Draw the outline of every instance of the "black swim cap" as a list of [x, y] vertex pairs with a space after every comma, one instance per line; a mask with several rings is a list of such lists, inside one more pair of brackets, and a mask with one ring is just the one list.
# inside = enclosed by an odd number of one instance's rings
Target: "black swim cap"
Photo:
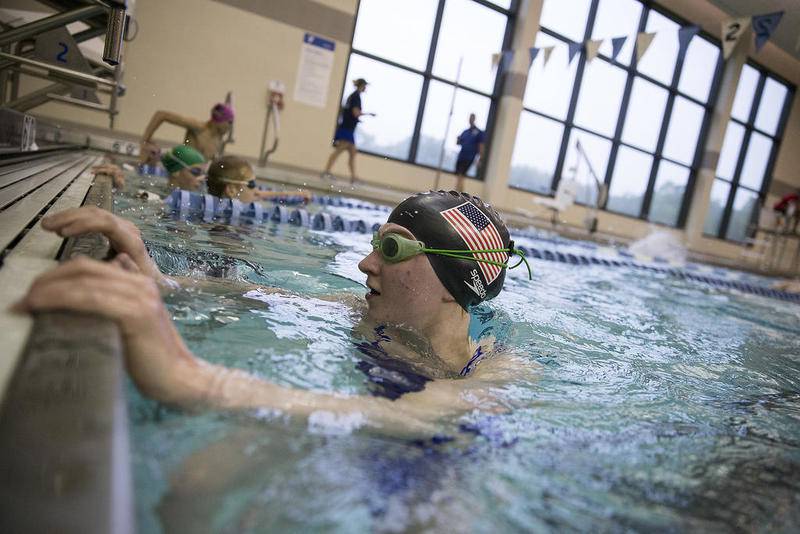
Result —
[[[510, 238], [507, 227], [495, 210], [477, 197], [454, 191], [431, 191], [411, 196], [399, 204], [392, 212], [387, 221], [405, 227], [428, 248], [471, 251], [472, 250], [509, 248]], [[506, 268], [486, 263], [428, 253], [427, 257], [440, 281], [463, 309], [468, 310], [470, 306], [495, 297], [502, 290]], [[490, 253], [475, 253], [476, 257], [503, 263], [508, 263], [509, 253], [505, 252]]]

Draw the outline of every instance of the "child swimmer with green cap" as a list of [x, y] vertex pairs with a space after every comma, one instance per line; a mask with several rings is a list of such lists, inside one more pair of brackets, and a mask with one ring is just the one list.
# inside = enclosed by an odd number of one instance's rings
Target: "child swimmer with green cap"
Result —
[[[495, 411], [510, 408], [498, 394], [498, 385], [536, 376], [532, 364], [522, 357], [496, 350], [482, 339], [478, 345], [469, 338], [470, 307], [499, 295], [512, 256], [520, 256], [498, 214], [478, 198], [457, 192], [434, 191], [414, 195], [399, 204], [373, 237], [373, 249], [357, 266], [367, 277], [368, 293], [365, 300], [353, 305], [364, 313], [359, 327], [374, 331], [377, 340], [357, 345], [369, 360], [364, 371], [370, 376], [379, 376], [384, 392], [374, 391], [374, 396], [316, 392], [277, 385], [243, 371], [214, 365], [192, 355], [175, 328], [158, 290], [165, 277], [155, 268], [136, 229], [126, 221], [95, 208], [77, 208], [42, 219], [42, 226], [65, 237], [87, 232], [100, 232], [107, 236], [118, 254], [110, 264], [82, 257], [65, 263], [38, 278], [15, 309], [26, 312], [57, 310], [97, 313], [117, 322], [123, 335], [128, 372], [142, 393], [157, 400], [188, 408], [204, 407], [229, 410], [265, 408], [303, 419], [322, 413], [335, 418], [357, 419], [360, 425], [396, 434], [437, 433], [436, 421], [445, 416], [454, 416], [477, 409]], [[384, 379], [393, 373], [374, 373], [381, 360], [392, 369], [405, 369], [400, 384], [386, 386]]]
[[196, 191], [200, 189], [205, 181], [206, 173], [206, 160], [200, 152], [190, 146], [184, 145], [179, 145], [161, 155], [161, 161], [165, 168], [169, 174], [169, 186], [171, 189], [178, 188], [191, 191]]

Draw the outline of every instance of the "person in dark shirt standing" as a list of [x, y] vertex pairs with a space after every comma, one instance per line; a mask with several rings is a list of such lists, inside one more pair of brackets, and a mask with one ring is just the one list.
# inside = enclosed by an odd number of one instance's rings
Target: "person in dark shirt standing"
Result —
[[456, 178], [456, 190], [463, 193], [463, 186], [464, 178], [473, 162], [478, 158], [478, 163], [483, 158], [485, 135], [484, 131], [480, 130], [475, 124], [476, 115], [472, 112], [469, 117], [469, 127], [460, 134], [457, 139], [457, 143], [461, 148], [457, 159], [455, 168]]
[[354, 135], [355, 129], [359, 122], [359, 117], [363, 115], [360, 94], [365, 91], [367, 84], [366, 79], [360, 78], [352, 81], [356, 88], [348, 97], [341, 111], [338, 124], [334, 138], [334, 150], [329, 158], [322, 176], [324, 178], [331, 178], [330, 171], [336, 160], [342, 152], [347, 151], [349, 156], [348, 163], [350, 171], [351, 184], [356, 181], [355, 158], [357, 153]]

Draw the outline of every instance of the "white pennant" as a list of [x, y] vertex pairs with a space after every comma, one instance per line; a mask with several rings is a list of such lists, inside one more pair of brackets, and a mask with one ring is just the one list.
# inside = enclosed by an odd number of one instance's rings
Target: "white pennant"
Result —
[[586, 51], [586, 61], [591, 62], [598, 54], [599, 49], [602, 44], [603, 40], [589, 40], [585, 43]]
[[655, 37], [655, 33], [640, 32], [642, 33], [638, 33], [636, 41], [636, 50], [637, 62], [641, 60], [644, 55], [652, 42], [653, 38]]
[[749, 29], [751, 22], [751, 17], [744, 17], [742, 18], [732, 19], [721, 22], [722, 31], [723, 56], [726, 61], [729, 58], [741, 36]]
[[546, 47], [542, 48], [544, 54], [543, 57], [543, 63], [542, 67], [545, 68], [554, 49], [554, 46], [550, 46]]

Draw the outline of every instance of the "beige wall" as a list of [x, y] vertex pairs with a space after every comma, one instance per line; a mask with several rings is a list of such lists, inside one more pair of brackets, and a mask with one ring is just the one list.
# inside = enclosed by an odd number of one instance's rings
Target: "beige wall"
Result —
[[[265, 113], [266, 86], [270, 80], [279, 79], [287, 85], [286, 108], [282, 115], [281, 145], [270, 161], [319, 172], [328, 156], [350, 43], [337, 42], [334, 69], [329, 88], [327, 106], [320, 109], [293, 101], [292, 97], [302, 38], [305, 30], [252, 14], [212, 0], [138, 0], [137, 8], [140, 32], [135, 42], [126, 44], [125, 54], [127, 95], [121, 100], [117, 130], [138, 135], [143, 131], [151, 114], [158, 109], [165, 109], [200, 118], [207, 117], [211, 104], [222, 99], [228, 90], [233, 90], [237, 112], [235, 145], [228, 147], [230, 152], [252, 157], [257, 157]], [[362, 154], [359, 158], [359, 173], [364, 179], [408, 190], [422, 190], [432, 187], [434, 174], [432, 170]], [[775, 170], [775, 177], [782, 182], [800, 185], [800, 97], [796, 96]], [[725, 15], [705, 0], [661, 0], [664, 6], [718, 36], [720, 21]], [[800, 62], [769, 43], [753, 59], [795, 83], [800, 85]], [[101, 127], [107, 127], [107, 119], [102, 115], [52, 102], [33, 111], [38, 114]], [[600, 213], [600, 229], [629, 238], [637, 238], [648, 234], [654, 226], [647, 223], [608, 213]], [[501, 209], [532, 208], [531, 200], [535, 195], [506, 188], [494, 201]], [[703, 243], [708, 252], [734, 258], [741, 252], [741, 247], [710, 238]], [[357, 0], [317, 0], [322, 4], [353, 15]], [[164, 126], [157, 134], [157, 138], [179, 142], [182, 134], [178, 129]], [[585, 215], [583, 208], [573, 207], [563, 217], [569, 222], [580, 225]], [[468, 179], [468, 188], [477, 194], [483, 190], [480, 183]], [[346, 173], [345, 158], [340, 158], [335, 171]], [[453, 186], [452, 175], [444, 173], [443, 187]], [[679, 236], [681, 231], [668, 230]]]
[[[228, 152], [257, 158], [265, 118], [267, 87], [270, 80], [282, 80], [286, 86], [286, 107], [282, 113], [280, 146], [269, 161], [319, 171], [323, 168], [330, 151], [350, 43], [337, 42], [334, 66], [328, 93], [327, 106], [323, 109], [296, 102], [292, 98], [304, 30], [265, 18], [210, 0], [139, 0], [136, 10], [141, 31], [134, 42], [125, 44], [125, 75], [126, 95], [121, 101], [115, 129], [129, 133], [142, 134], [153, 111], [164, 109], [199, 118], [207, 117], [213, 103], [222, 100], [228, 90], [232, 90], [237, 113], [234, 145], [229, 146]], [[431, 170], [363, 155], [359, 160], [359, 174], [368, 180], [392, 184], [408, 189], [426, 189], [432, 186], [434, 175]], [[50, 103], [33, 111], [39, 115], [107, 128], [107, 119], [103, 114], [84, 111], [58, 103]], [[158, 130], [156, 138], [179, 143], [183, 137], [180, 129], [166, 125]], [[354, 15], [356, 0], [327, 0], [321, 3]], [[346, 160], [343, 156], [334, 171], [346, 173]], [[448, 176], [441, 185], [450, 187], [453, 182]]]

